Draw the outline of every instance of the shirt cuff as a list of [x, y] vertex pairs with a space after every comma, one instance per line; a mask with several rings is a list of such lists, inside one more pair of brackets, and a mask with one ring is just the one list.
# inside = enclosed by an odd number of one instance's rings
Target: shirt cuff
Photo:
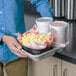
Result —
[[4, 33], [0, 32], [0, 44], [2, 44], [2, 38], [4, 35]]

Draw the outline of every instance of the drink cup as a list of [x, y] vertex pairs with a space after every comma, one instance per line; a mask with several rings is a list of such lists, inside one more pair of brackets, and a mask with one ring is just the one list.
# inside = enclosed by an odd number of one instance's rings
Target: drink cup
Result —
[[37, 19], [36, 18], [36, 23], [38, 30], [40, 34], [47, 34], [50, 30], [50, 23], [54, 20], [52, 18], [48, 17], [42, 17]]
[[54, 40], [54, 42], [57, 44], [65, 44], [67, 41], [67, 35], [68, 31], [66, 30], [68, 30], [68, 26], [69, 24], [63, 21], [55, 21], [51, 23], [50, 28], [51, 30], [52, 28], [55, 33]]

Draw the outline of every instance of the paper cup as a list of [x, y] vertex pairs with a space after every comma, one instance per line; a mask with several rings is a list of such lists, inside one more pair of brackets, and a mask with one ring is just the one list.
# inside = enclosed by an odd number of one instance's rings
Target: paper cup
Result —
[[53, 20], [52, 18], [46, 17], [43, 17], [36, 19], [36, 23], [39, 33], [43, 34], [47, 34], [50, 30], [49, 26], [50, 24]]
[[55, 34], [54, 38], [54, 42], [58, 44], [63, 44], [67, 42], [67, 31], [68, 33], [67, 29], [68, 31], [68, 26], [69, 24], [63, 21], [55, 21], [51, 23], [50, 28], [51, 30], [53, 28], [56, 33]]

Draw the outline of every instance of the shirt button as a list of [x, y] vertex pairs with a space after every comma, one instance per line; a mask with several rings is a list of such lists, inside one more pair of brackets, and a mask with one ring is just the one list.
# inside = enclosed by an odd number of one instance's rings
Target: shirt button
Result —
[[2, 11], [0, 11], [0, 14], [2, 14]]
[[2, 27], [2, 31], [3, 30], [6, 28]]

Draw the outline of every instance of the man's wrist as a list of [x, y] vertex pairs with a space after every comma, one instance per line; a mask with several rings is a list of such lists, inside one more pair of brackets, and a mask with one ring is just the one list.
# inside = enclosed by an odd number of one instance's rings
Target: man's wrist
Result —
[[1, 41], [2, 41], [4, 44], [8, 36], [6, 35], [3, 36]]

